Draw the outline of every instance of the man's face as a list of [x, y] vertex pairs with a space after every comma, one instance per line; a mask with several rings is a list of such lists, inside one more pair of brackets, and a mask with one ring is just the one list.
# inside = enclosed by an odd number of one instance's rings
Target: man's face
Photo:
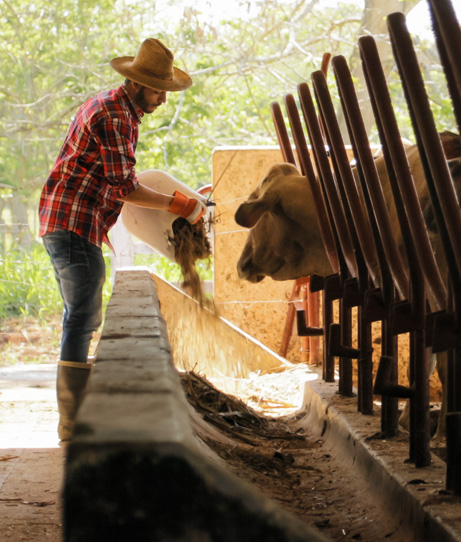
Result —
[[144, 113], [148, 114], [152, 113], [162, 104], [166, 102], [166, 91], [145, 87], [141, 87], [135, 94], [133, 99], [136, 104]]

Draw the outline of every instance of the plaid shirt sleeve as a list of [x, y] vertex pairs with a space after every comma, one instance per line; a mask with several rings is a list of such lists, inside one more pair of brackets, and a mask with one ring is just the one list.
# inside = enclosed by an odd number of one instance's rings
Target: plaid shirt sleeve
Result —
[[94, 137], [98, 141], [101, 154], [101, 161], [103, 168], [103, 175], [110, 187], [112, 197], [119, 198], [126, 196], [138, 187], [138, 183], [135, 172], [135, 150], [132, 138], [132, 131], [123, 118], [103, 116], [96, 125], [93, 132]]

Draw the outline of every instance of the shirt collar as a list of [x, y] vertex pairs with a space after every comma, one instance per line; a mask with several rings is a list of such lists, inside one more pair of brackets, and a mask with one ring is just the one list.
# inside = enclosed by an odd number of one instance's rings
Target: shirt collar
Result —
[[141, 124], [141, 120], [144, 115], [144, 113], [134, 102], [128, 94], [123, 84], [118, 88], [118, 92], [121, 97], [125, 99], [129, 106], [131, 110], [133, 115], [139, 124], [140, 122]]

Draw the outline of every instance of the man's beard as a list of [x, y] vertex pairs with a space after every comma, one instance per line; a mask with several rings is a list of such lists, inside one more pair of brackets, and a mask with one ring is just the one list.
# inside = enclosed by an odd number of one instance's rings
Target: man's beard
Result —
[[152, 107], [154, 107], [154, 111], [157, 107], [157, 105], [153, 106], [149, 106], [149, 104], [145, 98], [144, 93], [144, 88], [140, 88], [134, 97], [134, 101], [135, 103], [143, 112], [148, 114], [153, 112]]

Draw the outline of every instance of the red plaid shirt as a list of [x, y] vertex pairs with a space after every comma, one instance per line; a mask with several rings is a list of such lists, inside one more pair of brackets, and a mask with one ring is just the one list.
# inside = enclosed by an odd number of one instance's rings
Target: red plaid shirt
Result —
[[40, 235], [59, 230], [71, 230], [101, 248], [102, 242], [108, 242], [107, 233], [116, 221], [123, 204], [118, 198], [126, 196], [138, 187], [138, 183], [135, 172], [135, 153], [138, 137], [138, 126], [144, 113], [132, 103], [123, 86], [115, 90], [104, 91], [85, 102], [78, 111], [47, 181], [42, 191], [39, 208], [40, 220]]

